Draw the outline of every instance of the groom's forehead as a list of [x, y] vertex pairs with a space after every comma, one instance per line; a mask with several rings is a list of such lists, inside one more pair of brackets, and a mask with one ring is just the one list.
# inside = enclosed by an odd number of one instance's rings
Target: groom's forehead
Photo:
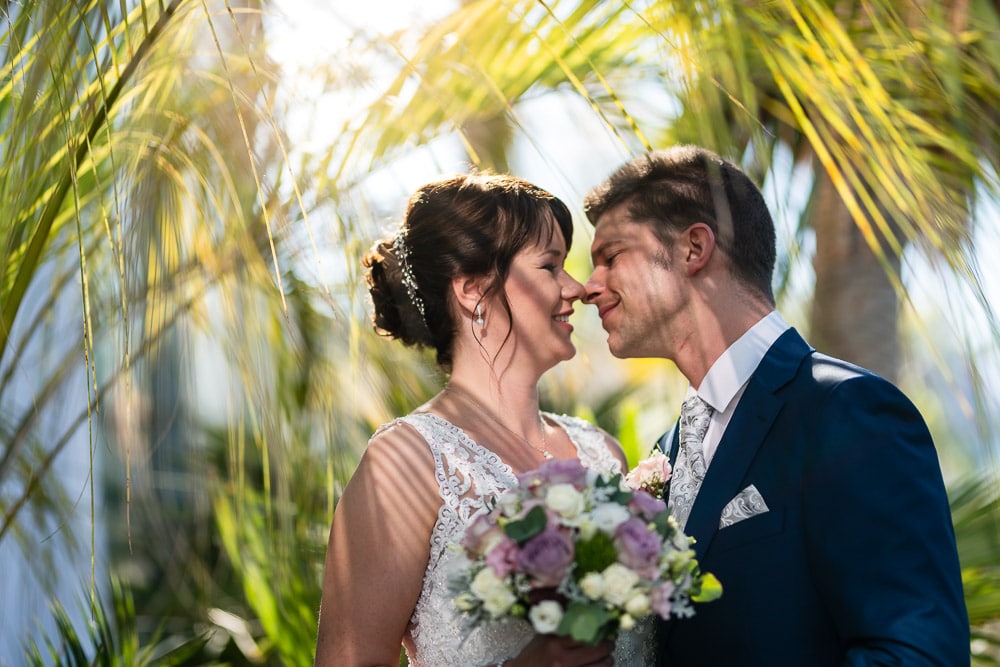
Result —
[[646, 243], [655, 242], [655, 236], [650, 228], [650, 223], [638, 222], [627, 216], [610, 217], [606, 215], [602, 217], [596, 226], [592, 246], [592, 253], [604, 252], [610, 247], [617, 245], [633, 244], [639, 242]]

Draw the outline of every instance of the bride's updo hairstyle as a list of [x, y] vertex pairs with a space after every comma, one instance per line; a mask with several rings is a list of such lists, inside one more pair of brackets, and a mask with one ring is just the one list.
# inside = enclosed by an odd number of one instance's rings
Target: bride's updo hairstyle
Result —
[[411, 196], [401, 226], [394, 236], [380, 240], [362, 259], [374, 308], [373, 325], [379, 334], [413, 345], [435, 349], [438, 365], [450, 371], [454, 336], [460, 323], [450, 306], [451, 282], [457, 275], [487, 277], [484, 300], [496, 293], [507, 313], [511, 315], [509, 302], [503, 288], [514, 256], [524, 247], [550, 241], [558, 226], [569, 250], [572, 239], [572, 218], [567, 206], [553, 195], [522, 179], [508, 175], [486, 174], [470, 174], [456, 176], [424, 185]]

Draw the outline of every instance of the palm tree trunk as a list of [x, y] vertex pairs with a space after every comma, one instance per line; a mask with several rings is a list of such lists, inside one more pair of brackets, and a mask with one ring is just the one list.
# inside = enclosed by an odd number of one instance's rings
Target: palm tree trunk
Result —
[[[816, 237], [816, 251], [814, 259], [815, 289], [810, 322], [810, 340], [819, 351], [838, 357], [872, 370], [893, 381], [898, 377], [900, 361], [898, 330], [899, 298], [886, 273], [886, 269], [866, 242], [829, 177], [823, 169], [817, 169], [809, 216], [809, 221]], [[885, 247], [886, 258], [898, 276], [901, 260]]]

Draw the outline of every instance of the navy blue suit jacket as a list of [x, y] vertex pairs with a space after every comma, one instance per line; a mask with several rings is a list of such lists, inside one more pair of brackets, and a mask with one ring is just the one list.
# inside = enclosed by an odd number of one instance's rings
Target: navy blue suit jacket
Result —
[[[686, 532], [697, 540], [694, 546], [703, 569], [716, 575], [724, 588], [720, 600], [697, 605], [695, 617], [662, 623], [658, 628], [658, 664], [674, 667], [889, 665], [957, 667], [970, 664], [969, 628], [949, 507], [935, 449], [922, 417], [908, 399], [888, 381], [855, 366], [817, 353], [793, 330], [788, 330], [773, 345], [750, 380], [711, 463], [689, 517]], [[761, 492], [769, 511], [719, 530], [722, 507], [751, 483]], [[674, 461], [677, 447], [676, 437], [659, 443]]]

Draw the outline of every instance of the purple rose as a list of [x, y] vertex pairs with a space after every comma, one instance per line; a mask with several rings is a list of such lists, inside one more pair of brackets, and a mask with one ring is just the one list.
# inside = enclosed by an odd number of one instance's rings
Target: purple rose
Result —
[[520, 551], [516, 542], [506, 537], [505, 537], [486, 554], [485, 561], [486, 565], [493, 569], [494, 573], [499, 577], [504, 577], [514, 570], [516, 564], [517, 564]]
[[667, 510], [667, 506], [665, 502], [642, 490], [635, 490], [629, 505], [641, 514], [646, 520], [651, 520], [661, 513]]
[[537, 587], [556, 586], [561, 582], [574, 559], [574, 549], [572, 541], [562, 532], [548, 528], [526, 542], [521, 548], [517, 562], [520, 570], [535, 578]]
[[620, 562], [644, 576], [651, 576], [655, 572], [661, 549], [661, 539], [654, 531], [650, 530], [645, 522], [639, 518], [633, 517], [621, 524], [617, 529], [615, 535], [615, 545], [618, 549]]
[[539, 489], [553, 484], [566, 483], [571, 484], [579, 490], [584, 488], [587, 484], [587, 470], [578, 459], [551, 459], [543, 462], [536, 470], [524, 473], [518, 476], [518, 480], [521, 487], [534, 493]]

